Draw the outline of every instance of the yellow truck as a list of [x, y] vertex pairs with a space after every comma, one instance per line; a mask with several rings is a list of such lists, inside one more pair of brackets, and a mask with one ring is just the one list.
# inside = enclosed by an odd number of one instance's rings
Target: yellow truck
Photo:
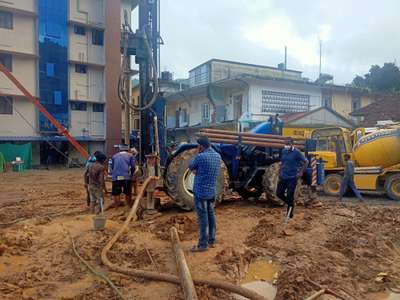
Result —
[[325, 170], [326, 174], [324, 188], [325, 193], [332, 196], [338, 196], [344, 168], [344, 154], [350, 154], [356, 165], [355, 174], [354, 178], [356, 187], [362, 192], [383, 192], [389, 197], [394, 200], [400, 201], [400, 123], [383, 128], [359, 128], [352, 131], [342, 128], [336, 127], [316, 129], [312, 131], [311, 138], [317, 140], [317, 151], [313, 153], [319, 158], [325, 161]]

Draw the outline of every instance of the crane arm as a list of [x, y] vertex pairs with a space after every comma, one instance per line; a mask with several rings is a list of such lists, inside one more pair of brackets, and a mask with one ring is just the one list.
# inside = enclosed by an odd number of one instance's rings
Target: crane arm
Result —
[[80, 154], [84, 159], [88, 159], [89, 154], [72, 136], [65, 127], [60, 124], [45, 108], [45, 107], [41, 105], [40, 101], [35, 97], [29, 93], [29, 92], [16, 78], [7, 68], [0, 63], [0, 71], [16, 86], [31, 103], [33, 103], [38, 110], [57, 128], [58, 132], [67, 138], [67, 139]]

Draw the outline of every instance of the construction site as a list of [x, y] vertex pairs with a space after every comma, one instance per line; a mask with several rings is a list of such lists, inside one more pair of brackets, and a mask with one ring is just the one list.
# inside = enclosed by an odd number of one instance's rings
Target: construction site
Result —
[[[87, 299], [149, 299], [358, 300], [400, 300], [400, 117], [392, 112], [389, 120], [382, 112], [368, 119], [364, 114], [375, 111], [387, 98], [364, 87], [333, 84], [333, 77], [320, 72], [315, 82], [303, 77], [302, 72], [287, 68], [287, 49], [285, 45], [284, 62], [275, 67], [217, 59], [211, 59], [190, 70], [187, 80], [174, 80], [170, 72], [161, 72], [160, 46], [168, 47], [161, 36], [160, 20], [163, 10], [159, 0], [95, 0], [60, 0], [56, 6], [52, 0], [0, 0], [0, 35], [7, 47], [0, 46], [0, 299], [42, 299], [82, 300]], [[23, 26], [37, 29], [32, 38], [18, 34]], [[400, 100], [399, 94], [392, 93], [386, 97], [393, 103]]]

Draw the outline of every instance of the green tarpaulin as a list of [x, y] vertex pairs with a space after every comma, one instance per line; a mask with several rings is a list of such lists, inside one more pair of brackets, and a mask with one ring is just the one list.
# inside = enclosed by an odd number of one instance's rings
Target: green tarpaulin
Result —
[[0, 153], [2, 153], [4, 157], [5, 163], [9, 163], [16, 160], [16, 157], [20, 157], [21, 159], [24, 163], [24, 167], [25, 169], [29, 169], [31, 168], [32, 158], [32, 144], [30, 143], [17, 144], [5, 143], [1, 143], [0, 146]]
[[4, 172], [5, 170], [5, 161], [4, 156], [0, 151], [0, 173]]

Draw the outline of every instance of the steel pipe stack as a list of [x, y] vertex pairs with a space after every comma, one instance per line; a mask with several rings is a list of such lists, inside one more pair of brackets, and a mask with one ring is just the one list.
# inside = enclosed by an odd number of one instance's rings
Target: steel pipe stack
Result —
[[[211, 142], [229, 144], [242, 144], [262, 147], [283, 148], [287, 142], [288, 138], [283, 136], [267, 134], [260, 134], [245, 132], [234, 132], [225, 130], [211, 129], [203, 129], [196, 135], [201, 136], [207, 136]], [[305, 142], [304, 140], [296, 139], [294, 142], [295, 147], [301, 150], [304, 149]]]

